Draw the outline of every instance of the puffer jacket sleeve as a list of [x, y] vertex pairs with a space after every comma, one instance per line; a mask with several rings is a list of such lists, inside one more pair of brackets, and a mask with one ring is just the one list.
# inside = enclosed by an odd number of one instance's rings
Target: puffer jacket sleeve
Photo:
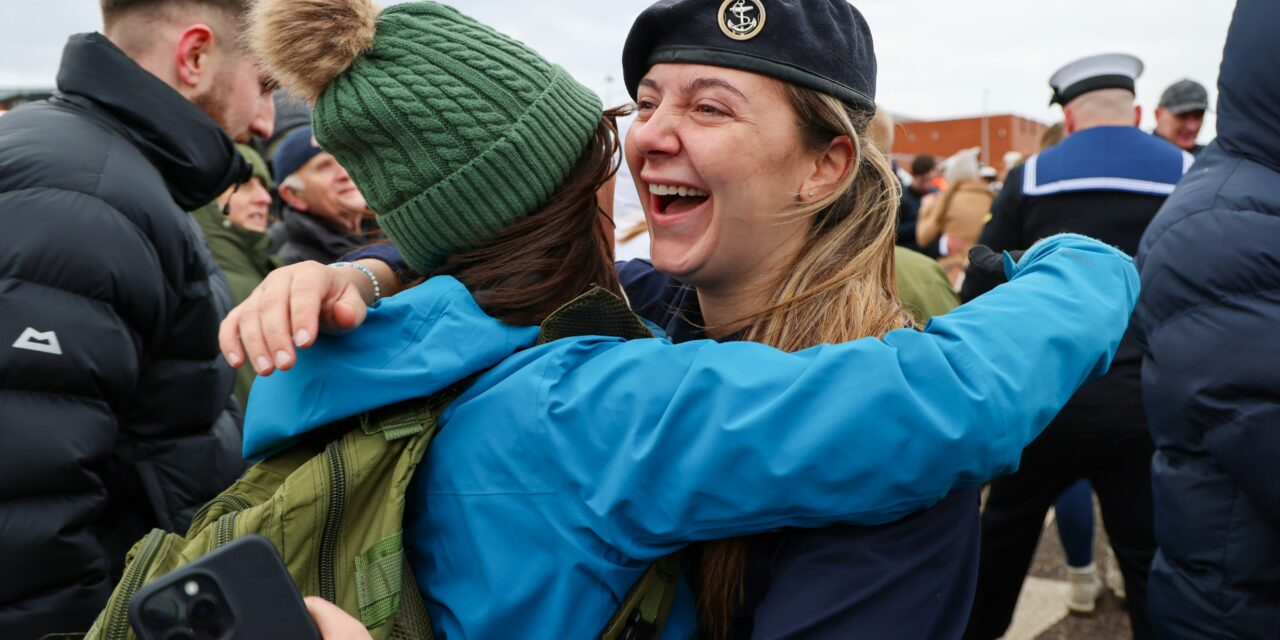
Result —
[[111, 452], [119, 434], [116, 411], [130, 402], [138, 384], [142, 362], [140, 329], [160, 330], [173, 296], [155, 274], [161, 269], [151, 245], [134, 224], [98, 198], [81, 192], [35, 188], [0, 193], [0, 386], [0, 560], [0, 625], [6, 637], [27, 637], [24, 628], [82, 631], [110, 591], [108, 561], [98, 534], [109, 496], [114, 492]]
[[[1215, 171], [1232, 176], [1223, 183], [1206, 184], [1222, 193], [1250, 194], [1240, 198], [1188, 192], [1179, 200], [1199, 205], [1161, 212], [1144, 238], [1138, 258], [1145, 290], [1133, 320], [1147, 356], [1144, 371], [1144, 398], [1158, 446], [1169, 438], [1194, 436], [1271, 524], [1280, 525], [1280, 385], [1280, 340], [1274, 337], [1280, 312], [1280, 223], [1275, 196], [1259, 185], [1273, 184], [1278, 174], [1246, 160], [1228, 159], [1213, 146], [1206, 161]], [[1204, 191], [1197, 179], [1188, 186]]]
[[612, 346], [580, 342], [546, 367], [537, 414], [545, 416], [550, 455], [566, 468], [571, 491], [579, 492], [589, 527], [633, 557], [649, 559], [687, 542], [735, 536], [785, 526], [815, 527], [833, 523], [879, 524], [934, 504], [955, 488], [973, 486], [1015, 470], [1022, 448], [1032, 441], [1082, 384], [1105, 373], [1125, 330], [1138, 293], [1137, 275], [1130, 259], [1114, 249], [1078, 236], [1056, 236], [1037, 245], [1016, 265], [1006, 261], [1012, 280], [971, 304], [932, 321], [924, 332], [900, 330], [885, 337], [786, 353], [758, 344], [693, 342], [676, 345], [650, 339]]

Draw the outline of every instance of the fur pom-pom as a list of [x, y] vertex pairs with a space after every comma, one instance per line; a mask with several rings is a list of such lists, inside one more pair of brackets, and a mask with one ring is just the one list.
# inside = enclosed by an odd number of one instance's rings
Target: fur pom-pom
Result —
[[287, 91], [312, 103], [335, 78], [351, 67], [360, 56], [372, 48], [380, 8], [370, 0], [256, 0], [250, 13], [249, 35], [252, 48], [264, 66]]

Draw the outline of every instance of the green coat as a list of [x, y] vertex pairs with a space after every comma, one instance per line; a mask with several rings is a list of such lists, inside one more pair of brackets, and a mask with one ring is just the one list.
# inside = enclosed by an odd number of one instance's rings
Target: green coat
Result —
[[936, 261], [922, 254], [900, 247], [895, 247], [896, 274], [899, 293], [906, 307], [921, 326], [925, 325], [932, 316], [942, 315], [959, 306], [960, 300], [952, 288], [945, 272]]
[[[269, 239], [266, 233], [248, 230], [231, 223], [223, 214], [216, 201], [191, 212], [203, 231], [207, 244], [216, 262], [226, 275], [236, 305], [246, 299], [271, 270], [280, 265], [278, 260], [267, 252]], [[251, 367], [245, 366], [237, 371], [235, 394], [243, 406], [247, 400], [249, 390], [255, 375]]]

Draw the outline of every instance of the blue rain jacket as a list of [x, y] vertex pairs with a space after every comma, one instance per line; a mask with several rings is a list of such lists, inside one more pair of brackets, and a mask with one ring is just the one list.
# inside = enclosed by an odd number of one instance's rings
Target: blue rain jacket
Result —
[[[1010, 283], [929, 324], [925, 331], [901, 330], [876, 338], [786, 353], [761, 344], [578, 337], [532, 347], [537, 328], [507, 326], [485, 315], [458, 281], [441, 276], [379, 304], [356, 333], [321, 339], [291, 371], [259, 380], [252, 389], [245, 431], [245, 454], [252, 459], [286, 446], [297, 436], [337, 419], [436, 391], [478, 372], [470, 387], [444, 412], [441, 428], [410, 488], [405, 543], [436, 631], [443, 638], [588, 638], [597, 633], [650, 562], [692, 542], [756, 533], [783, 526], [815, 527], [836, 523], [879, 525], [933, 504], [951, 492], [1015, 470], [1020, 453], [1082, 384], [1106, 372], [1138, 295], [1138, 279], [1129, 257], [1096, 241], [1065, 234], [1038, 243], [1016, 264], [1005, 258]], [[662, 638], [692, 638], [695, 628], [691, 592], [682, 584]]]

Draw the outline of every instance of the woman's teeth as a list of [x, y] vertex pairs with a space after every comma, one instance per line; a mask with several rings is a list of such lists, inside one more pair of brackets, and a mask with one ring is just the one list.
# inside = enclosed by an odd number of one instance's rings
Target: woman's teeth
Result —
[[649, 184], [649, 189], [650, 193], [661, 196], [700, 197], [706, 197], [710, 194], [700, 190], [684, 186]]

